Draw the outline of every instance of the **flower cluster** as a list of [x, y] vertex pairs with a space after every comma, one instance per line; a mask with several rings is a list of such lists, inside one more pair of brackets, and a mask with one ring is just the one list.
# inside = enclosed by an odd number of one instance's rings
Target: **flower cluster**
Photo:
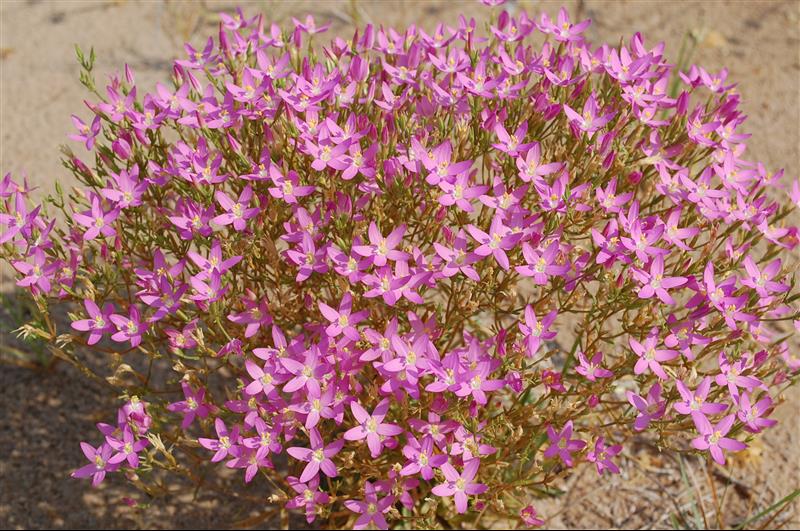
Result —
[[[205, 452], [207, 460], [242, 472], [244, 482], [268, 481], [276, 503], [337, 526], [384, 528], [405, 520], [421, 527], [490, 515], [543, 525], [530, 501], [534, 494], [581, 462], [594, 463], [598, 473], [617, 473], [624, 443], [642, 431], [672, 451], [707, 452], [719, 464], [775, 421], [768, 417], [800, 364], [781, 325], [798, 317], [789, 250], [798, 245], [798, 231], [788, 218], [800, 202], [800, 184], [795, 183], [788, 202], [774, 196], [782, 177], [745, 158], [740, 97], [725, 76], [694, 67], [679, 73], [663, 57], [664, 46], [647, 47], [639, 33], [623, 46], [593, 46], [581, 36], [589, 21], [573, 22], [563, 8], [556, 18], [500, 13], [481, 36], [475, 21], [461, 17], [456, 27], [362, 28], [351, 38], [316, 47], [311, 36], [327, 30], [309, 17], [287, 32], [259, 16], [223, 15], [218, 36], [174, 63], [174, 84], [142, 95], [129, 68], [102, 91], [94, 86], [91, 61], [82, 56], [85, 83], [96, 95], [90, 126], [75, 116], [76, 140], [95, 154], [89, 164], [69, 151], [65, 164], [82, 184], [65, 199], [61, 189], [47, 203], [63, 212], [61, 222], [31, 204], [30, 190], [6, 176], [0, 187], [1, 251], [42, 309], [42, 324], [23, 329], [56, 343], [77, 366], [85, 347], [108, 353], [113, 381], [128, 398], [115, 426], [101, 425], [102, 446], [81, 445], [90, 463], [73, 474], [100, 483], [109, 471], [136, 470], [137, 487], [155, 479], [160, 467], [195, 478], [180, 456]], [[58, 330], [50, 315], [56, 306], [71, 307], [71, 330]], [[157, 367], [175, 370], [171, 377], [150, 378]]]

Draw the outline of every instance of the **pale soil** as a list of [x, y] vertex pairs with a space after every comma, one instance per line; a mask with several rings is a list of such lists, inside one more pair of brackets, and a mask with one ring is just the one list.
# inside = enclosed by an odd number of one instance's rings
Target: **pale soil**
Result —
[[[196, 43], [215, 31], [214, 16], [218, 3], [202, 18], [202, 4], [153, 1], [0, 1], [0, 173], [27, 174], [32, 182], [50, 192], [55, 181], [70, 182], [59, 162], [58, 147], [72, 131], [69, 114], [86, 115], [73, 46], [95, 47], [98, 59], [98, 85], [127, 62], [134, 68], [140, 89], [151, 89], [157, 80], [167, 81], [171, 59], [181, 53], [180, 44], [188, 38]], [[121, 504], [121, 498], [135, 492], [118, 478], [95, 490], [69, 479], [67, 474], [83, 461], [77, 442], [93, 432], [93, 423], [112, 417], [114, 398], [61, 364], [49, 374], [3, 365], [0, 376], [0, 526], [16, 528], [230, 527], [251, 515], [238, 504], [209, 492], [201, 495], [199, 502], [191, 502], [190, 495], [159, 500], [141, 516]], [[569, 9], [595, 19], [588, 36], [595, 42], [615, 42], [641, 30], [648, 44], [667, 41], [667, 56], [676, 60], [682, 37], [691, 31], [699, 38], [694, 61], [713, 71], [727, 65], [731, 80], [739, 83], [748, 120], [750, 158], [763, 161], [772, 171], [784, 166], [789, 177], [797, 177], [800, 165], [800, 1], [753, 1], [661, 2], [655, 1], [567, 2]], [[699, 500], [710, 526], [716, 525], [710, 484], [703, 463], [687, 461], [685, 482], [676, 461], [643, 446], [627, 452], [621, 477], [600, 478], [587, 466], [567, 480], [568, 493], [559, 498], [534, 502], [551, 527], [588, 527], [671, 528], [670, 515], [680, 510], [690, 513]], [[747, 461], [721, 472], [735, 480], [727, 490], [719, 470], [712, 474], [718, 497], [725, 499], [723, 525], [732, 525], [748, 514], [754, 514], [800, 486], [800, 391], [794, 389], [776, 415], [784, 421], [764, 436], [761, 450], [750, 452]], [[415, 21], [430, 30], [438, 20], [454, 24], [460, 11], [481, 19], [488, 11], [476, 2], [350, 1], [242, 2], [248, 14], [264, 12], [282, 24], [311, 11], [319, 21], [333, 20], [332, 33], [350, 36], [354, 20], [402, 26]], [[0, 307], [0, 345], [11, 345], [8, 332], [18, 321], [11, 310], [16, 306], [10, 299]], [[799, 526], [796, 503], [769, 525]], [[518, 2], [532, 14], [544, 9], [554, 15], [558, 3]], [[704, 525], [699, 509], [687, 524]], [[247, 490], [250, 495], [266, 495], [257, 488]], [[9, 283], [0, 292], [14, 293]]]

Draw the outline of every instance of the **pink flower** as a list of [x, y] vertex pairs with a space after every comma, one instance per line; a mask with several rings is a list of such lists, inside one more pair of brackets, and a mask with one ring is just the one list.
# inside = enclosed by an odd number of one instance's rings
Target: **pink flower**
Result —
[[672, 407], [682, 415], [691, 415], [693, 419], [697, 416], [710, 415], [716, 415], [725, 411], [728, 407], [726, 404], [706, 402], [712, 381], [711, 377], [706, 376], [699, 385], [696, 391], [692, 392], [681, 380], [675, 380], [676, 386], [684, 402], [676, 402]]
[[665, 304], [672, 305], [676, 303], [666, 290], [682, 286], [687, 283], [687, 278], [683, 277], [664, 277], [664, 260], [663, 256], [659, 255], [651, 260], [649, 272], [637, 269], [632, 270], [634, 277], [643, 284], [638, 293], [639, 297], [644, 299], [653, 297], [654, 294]]
[[773, 280], [781, 270], [781, 259], [776, 259], [771, 262], [761, 271], [753, 259], [748, 255], [744, 260], [744, 264], [748, 277], [742, 278], [742, 284], [755, 290], [761, 298], [767, 298], [773, 293], [785, 292], [789, 289], [788, 285]]
[[361, 256], [366, 257], [371, 259], [373, 264], [379, 267], [386, 265], [388, 260], [394, 261], [408, 259], [407, 253], [395, 249], [401, 242], [406, 229], [405, 224], [395, 228], [385, 239], [381, 234], [376, 224], [372, 222], [369, 227], [368, 232], [369, 240], [371, 245], [357, 245], [353, 247], [354, 251]]
[[557, 41], [562, 42], [573, 42], [582, 40], [582, 32], [591, 24], [591, 20], [588, 19], [576, 24], [572, 24], [566, 8], [562, 7], [559, 11], [556, 21], [553, 23], [546, 13], [542, 13], [538, 27], [542, 32], [552, 34]]
[[51, 286], [51, 280], [56, 272], [61, 268], [61, 264], [56, 261], [48, 263], [47, 258], [44, 252], [41, 248], [35, 248], [32, 253], [33, 263], [29, 263], [24, 261], [13, 261], [14, 268], [24, 276], [15, 284], [21, 287], [30, 287], [34, 294], [40, 291], [45, 294], [49, 293]]
[[372, 457], [375, 458], [381, 454], [383, 443], [383, 438], [395, 436], [402, 433], [403, 429], [397, 425], [383, 422], [389, 409], [390, 404], [388, 399], [383, 399], [376, 407], [371, 415], [357, 402], [350, 402], [351, 410], [359, 426], [349, 429], [344, 435], [344, 439], [350, 441], [356, 441], [365, 439], [370, 450]]
[[280, 362], [286, 370], [294, 376], [283, 388], [284, 392], [293, 392], [305, 388], [310, 392], [319, 395], [321, 391], [320, 382], [323, 376], [328, 372], [329, 368], [322, 357], [318, 346], [313, 344], [312, 348], [305, 352], [305, 358], [303, 363], [289, 357], [284, 357], [280, 358]]
[[276, 199], [281, 199], [290, 204], [297, 204], [297, 199], [311, 194], [317, 189], [313, 186], [300, 186], [299, 181], [299, 176], [295, 171], [291, 171], [284, 177], [276, 165], [272, 164], [270, 167], [270, 178], [273, 182], [275, 186], [268, 189], [269, 193]]
[[106, 441], [117, 453], [107, 460], [109, 464], [120, 464], [126, 461], [132, 469], [138, 468], [139, 464], [139, 452], [143, 451], [150, 442], [146, 439], [136, 439], [129, 425], [124, 425], [122, 433], [122, 439], [111, 436], [106, 436]]
[[421, 444], [415, 437], [409, 437], [408, 442], [402, 451], [404, 456], [409, 460], [401, 470], [400, 474], [404, 476], [420, 474], [423, 479], [430, 481], [434, 476], [434, 468], [439, 468], [449, 461], [447, 455], [443, 454], [435, 454], [433, 450], [434, 446], [434, 439], [429, 435], [423, 438]]
[[346, 292], [340, 303], [338, 311], [324, 303], [320, 302], [319, 307], [324, 317], [331, 323], [326, 329], [326, 334], [333, 339], [341, 334], [353, 341], [358, 341], [360, 337], [359, 330], [354, 326], [369, 317], [369, 310], [363, 310], [352, 314], [352, 296], [350, 292]]
[[468, 495], [480, 495], [488, 490], [488, 485], [474, 481], [480, 465], [480, 459], [474, 458], [464, 463], [463, 470], [460, 475], [450, 463], [443, 464], [441, 468], [445, 478], [446, 482], [436, 486], [432, 489], [432, 493], [437, 496], [444, 497], [454, 496], [456, 509], [459, 514], [463, 514], [467, 511], [468, 503]]
[[72, 473], [72, 477], [79, 478], [83, 478], [92, 477], [92, 486], [96, 487], [104, 480], [106, 473], [115, 471], [119, 465], [110, 462], [114, 450], [108, 443], [104, 443], [96, 448], [85, 442], [81, 442], [81, 448], [84, 454], [90, 463], [77, 470]]
[[768, 428], [777, 424], [777, 420], [765, 418], [765, 414], [769, 412], [773, 406], [773, 400], [767, 395], [762, 398], [753, 404], [748, 393], [744, 392], [740, 396], [738, 402], [739, 410], [737, 414], [740, 421], [744, 423], [747, 430], [756, 433], [766, 428]]
[[344, 444], [344, 440], [339, 440], [325, 445], [317, 429], [313, 427], [309, 432], [311, 448], [291, 447], [287, 449], [287, 453], [297, 460], [309, 463], [305, 467], [299, 479], [302, 482], [307, 482], [318, 476], [320, 470], [328, 477], [336, 477], [338, 473], [336, 466], [331, 458], [341, 450]]
[[602, 352], [598, 351], [594, 355], [589, 362], [583, 352], [578, 352], [577, 356], [580, 364], [579, 366], [575, 367], [576, 372], [584, 376], [589, 380], [593, 382], [598, 378], [606, 378], [615, 376], [612, 371], [605, 369], [601, 366], [603, 356]]
[[476, 282], [480, 282], [480, 277], [472, 264], [480, 260], [480, 257], [473, 252], [468, 252], [466, 235], [461, 229], [454, 239], [453, 249], [450, 249], [434, 241], [434, 247], [437, 253], [446, 263], [441, 271], [445, 278], [451, 278], [459, 272], [463, 273], [466, 277]]
[[296, 478], [291, 476], [287, 478], [291, 487], [298, 495], [290, 499], [286, 504], [286, 508], [291, 509], [305, 509], [306, 519], [307, 523], [312, 523], [316, 518], [317, 507], [323, 505], [330, 503], [330, 496], [319, 489], [320, 478], [318, 475], [307, 482], [302, 482]]
[[201, 446], [207, 449], [215, 452], [214, 456], [211, 458], [211, 462], [217, 462], [231, 455], [239, 440], [239, 427], [235, 425], [232, 431], [229, 431], [224, 422], [220, 417], [215, 420], [215, 429], [218, 437], [217, 439], [205, 438], [199, 438], [198, 441]]
[[736, 418], [734, 414], [730, 414], [722, 419], [716, 426], [712, 426], [706, 417], [701, 415], [693, 417], [699, 436], [692, 440], [692, 445], [699, 450], [708, 450], [711, 454], [712, 458], [720, 465], [725, 465], [726, 460], [724, 455], [723, 450], [732, 451], [740, 451], [745, 449], [747, 445], [737, 440], [730, 438], [724, 436], [728, 434]]
[[561, 265], [556, 262], [559, 252], [560, 245], [558, 240], [554, 240], [549, 243], [545, 249], [541, 251], [533, 249], [527, 242], [523, 244], [522, 249], [527, 265], [515, 267], [516, 271], [524, 276], [533, 278], [533, 282], [538, 285], [544, 285], [549, 282], [551, 276], [564, 276], [566, 272], [570, 270], [570, 265]]
[[394, 502], [394, 496], [390, 494], [378, 499], [377, 492], [372, 482], [366, 481], [364, 487], [365, 496], [363, 501], [352, 500], [348, 500], [344, 502], [345, 507], [351, 511], [361, 515], [355, 522], [354, 529], [366, 529], [372, 523], [379, 529], [388, 529], [388, 524], [383, 516], [391, 507]]
[[117, 332], [112, 335], [111, 339], [118, 342], [130, 341], [132, 347], [136, 347], [141, 343], [142, 335], [148, 326], [142, 322], [139, 311], [136, 306], [131, 306], [129, 316], [125, 316], [117, 314], [112, 314], [109, 316], [110, 320], [117, 328]]
[[598, 107], [594, 92], [592, 92], [584, 105], [582, 115], [577, 113], [569, 106], [564, 103], [564, 111], [572, 124], [579, 129], [591, 136], [610, 121], [616, 113], [612, 111], [605, 114], [601, 114], [602, 110]]
[[169, 404], [167, 407], [168, 411], [183, 413], [184, 417], [181, 426], [185, 430], [190, 426], [196, 417], [205, 418], [211, 413], [213, 407], [204, 401], [205, 393], [205, 389], [200, 388], [195, 392], [187, 382], [181, 382], [182, 389], [185, 396], [185, 400]]
[[659, 339], [658, 330], [654, 327], [645, 340], [644, 346], [633, 338], [629, 338], [629, 344], [633, 350], [640, 358], [636, 363], [634, 367], [634, 373], [638, 375], [643, 373], [649, 369], [661, 379], [664, 380], [668, 379], [667, 375], [660, 363], [669, 361], [679, 356], [679, 353], [673, 350], [665, 349], [656, 349]]
[[639, 413], [634, 423], [634, 429], [638, 431], [642, 431], [646, 429], [651, 421], [660, 419], [664, 414], [666, 410], [666, 400], [661, 399], [661, 384], [657, 382], [650, 388], [646, 399], [630, 391], [625, 392], [629, 402], [637, 409]]
[[493, 255], [498, 264], [506, 271], [510, 268], [509, 260], [506, 252], [514, 247], [522, 236], [517, 233], [512, 233], [510, 229], [504, 225], [500, 216], [495, 216], [492, 221], [489, 235], [473, 225], [468, 225], [467, 229], [470, 234], [480, 245], [474, 251], [475, 254], [481, 257]]
[[550, 441], [550, 446], [545, 450], [544, 456], [547, 460], [558, 455], [567, 467], [573, 467], [572, 453], [581, 450], [586, 446], [586, 442], [578, 439], [571, 439], [573, 431], [573, 423], [571, 419], [564, 426], [560, 432], [556, 432], [554, 428], [550, 425], [547, 426], [547, 434]]
[[459, 387], [455, 390], [455, 394], [460, 397], [472, 396], [475, 401], [480, 405], [485, 405], [488, 401], [486, 393], [498, 390], [505, 386], [505, 381], [501, 379], [489, 379], [489, 375], [493, 372], [494, 369], [492, 361], [484, 361], [477, 364], [476, 368], [461, 375]]
[[525, 182], [533, 181], [544, 185], [543, 177], [559, 171], [563, 165], [562, 163], [553, 163], [541, 164], [541, 147], [539, 142], [533, 142], [527, 152], [524, 159], [521, 155], [516, 160], [516, 164], [519, 171], [519, 177]]
[[540, 527], [545, 525], [545, 521], [537, 516], [537, 510], [531, 505], [529, 505], [520, 510], [519, 515], [521, 520], [523, 524], [529, 527]]
[[107, 212], [103, 210], [100, 197], [94, 194], [91, 201], [91, 209], [82, 213], [74, 213], [73, 217], [76, 222], [88, 228], [84, 233], [84, 240], [91, 240], [100, 235], [108, 237], [116, 235], [116, 231], [113, 225], [119, 214], [119, 209], [115, 207]]
[[535, 357], [542, 343], [556, 337], [556, 332], [550, 330], [550, 326], [555, 320], [557, 316], [556, 310], [552, 311], [539, 322], [532, 305], [527, 305], [524, 312], [525, 322], [518, 325], [520, 331], [527, 340], [527, 356], [532, 358]]
[[88, 125], [75, 115], [72, 115], [72, 121], [79, 133], [69, 135], [69, 139], [84, 143], [87, 150], [91, 151], [94, 146], [96, 137], [98, 136], [101, 130], [101, 119], [99, 115], [95, 115], [90, 126]]
[[525, 152], [533, 145], [522, 143], [527, 132], [528, 126], [527, 121], [522, 121], [512, 136], [509, 134], [503, 124], [499, 122], [495, 125], [495, 132], [500, 142], [497, 144], [493, 144], [493, 147], [513, 157], [518, 156], [521, 152]]
[[618, 445], [606, 446], [603, 437], [599, 437], [596, 442], [593, 450], [587, 453], [587, 460], [596, 464], [598, 474], [602, 474], [606, 470], [614, 474], [620, 473], [618, 466], [610, 459], [619, 454], [622, 450], [622, 446]]
[[241, 231], [246, 228], [248, 220], [256, 216], [260, 212], [260, 208], [250, 208], [249, 205], [253, 195], [252, 189], [249, 184], [243, 190], [236, 201], [232, 200], [228, 195], [221, 191], [215, 192], [215, 198], [222, 207], [227, 212], [213, 218], [212, 221], [219, 225], [226, 225], [233, 224], [235, 231]]

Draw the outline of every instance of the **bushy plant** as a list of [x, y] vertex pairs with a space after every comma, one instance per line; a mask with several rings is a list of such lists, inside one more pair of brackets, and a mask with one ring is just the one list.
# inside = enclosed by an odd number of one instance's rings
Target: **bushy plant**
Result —
[[[34, 298], [42, 318], [21, 330], [54, 343], [53, 351], [96, 378], [107, 377], [125, 399], [117, 418], [81, 447], [90, 463], [72, 474], [97, 484], [116, 471], [144, 490], [166, 470], [206, 484], [195, 471], [207, 460], [241, 471], [247, 487], [269, 490], [271, 502], [336, 527], [485, 525], [492, 520], [542, 525], [531, 503], [578, 463], [592, 462], [599, 473], [618, 473], [617, 457], [629, 439], [643, 432], [665, 451], [707, 452], [719, 464], [775, 422], [769, 415], [800, 364], [787, 345], [798, 296], [787, 251], [798, 244], [797, 230], [786, 219], [800, 201], [797, 182], [788, 201], [780, 201], [780, 176], [745, 158], [739, 95], [725, 77], [694, 66], [680, 73], [636, 33], [627, 45], [592, 47], [581, 35], [590, 22], [572, 23], [562, 8], [556, 20], [499, 14], [483, 34], [464, 16], [455, 29], [439, 24], [433, 32], [366, 27], [347, 39], [316, 47], [310, 37], [325, 30], [310, 17], [286, 33], [261, 17], [223, 16], [218, 37], [174, 64], [173, 84], [142, 95], [129, 68], [101, 92], [95, 89], [91, 57], [80, 55], [83, 82], [96, 96], [88, 123], [75, 116], [76, 139], [95, 155], [89, 163], [68, 151], [64, 164], [83, 186], [45, 201], [61, 218], [31, 205], [28, 188], [6, 177], [2, 184], [2, 251]], [[85, 361], [86, 348], [106, 354], [110, 375], [96, 374]], [[58, 329], [53, 314], [69, 310], [71, 329]], [[153, 377], [160, 367], [174, 370], [167, 379]]]

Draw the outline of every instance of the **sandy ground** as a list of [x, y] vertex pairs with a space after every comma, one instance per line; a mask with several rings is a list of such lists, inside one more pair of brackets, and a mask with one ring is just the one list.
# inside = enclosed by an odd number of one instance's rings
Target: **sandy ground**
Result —
[[[126, 62], [134, 68], [141, 91], [168, 77], [171, 60], [181, 54], [182, 41], [200, 42], [215, 29], [215, 14], [224, 4], [148, 1], [0, 0], [0, 172], [27, 176], [48, 192], [56, 180], [69, 184], [70, 178], [60, 164], [58, 147], [72, 131], [69, 115], [86, 115], [73, 45], [96, 49], [98, 85]], [[93, 431], [93, 424], [113, 415], [114, 399], [63, 365], [48, 373], [4, 365], [0, 365], [0, 526], [14, 528], [233, 527], [252, 515], [242, 504], [205, 492], [193, 503], [190, 496], [165, 496], [145, 511], [131, 510], [121, 499], [136, 493], [118, 478], [95, 490], [69, 479], [67, 474], [83, 461], [77, 443]], [[613, 43], [640, 30], [649, 42], [667, 41], [667, 56], [676, 60], [682, 37], [691, 34], [699, 41], [693, 60], [713, 71], [728, 66], [731, 80], [738, 82], [748, 119], [750, 158], [762, 161], [772, 170], [783, 167], [793, 179], [800, 171], [800, 1], [734, 1], [683, 2], [639, 1], [597, 2], [565, 2], [572, 12], [595, 19], [588, 38]], [[671, 528], [670, 516], [682, 512], [694, 514], [687, 524], [705, 526], [701, 513], [705, 510], [709, 526], [715, 526], [711, 488], [716, 487], [724, 508], [723, 525], [729, 525], [768, 506], [800, 486], [800, 392], [795, 388], [777, 414], [785, 421], [765, 435], [762, 447], [731, 468], [708, 475], [703, 463], [685, 461], [686, 478], [681, 480], [680, 463], [642, 446], [626, 453], [622, 476], [600, 480], [587, 466], [567, 480], [568, 493], [559, 498], [535, 503], [552, 527]], [[429, 29], [438, 21], [454, 24], [460, 11], [480, 19], [488, 12], [475, 1], [315, 1], [311, 2], [241, 1], [248, 14], [263, 12], [281, 24], [312, 11], [319, 21], [333, 21], [332, 33], [350, 36], [354, 24], [370, 22], [404, 27], [413, 21]], [[0, 289], [7, 297], [0, 306], [0, 346], [16, 344], [8, 335], [20, 319], [11, 283]], [[769, 524], [796, 527], [800, 522], [796, 503]], [[531, 13], [557, 11], [558, 2], [518, 2]], [[247, 489], [249, 495], [264, 496], [256, 489]]]

